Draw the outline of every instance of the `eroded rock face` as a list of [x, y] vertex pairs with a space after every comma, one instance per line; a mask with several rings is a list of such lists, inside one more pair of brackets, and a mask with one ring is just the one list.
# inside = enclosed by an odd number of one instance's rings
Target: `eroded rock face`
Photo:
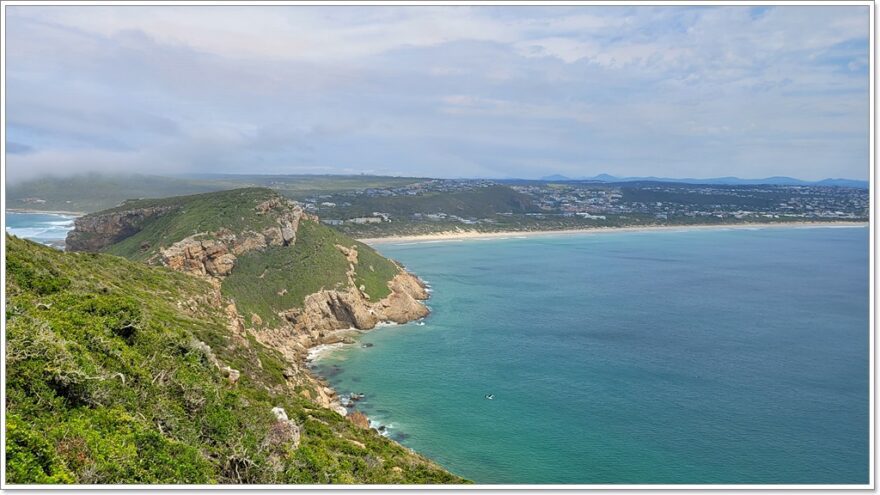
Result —
[[349, 414], [348, 414], [347, 418], [355, 425], [363, 429], [370, 429], [370, 424], [369, 420], [366, 415], [358, 411], [355, 411]]
[[234, 269], [237, 257], [253, 250], [261, 250], [271, 246], [283, 246], [295, 241], [296, 233], [303, 211], [294, 203], [281, 199], [274, 199], [257, 205], [257, 211], [265, 214], [275, 209], [282, 208], [276, 219], [278, 226], [268, 227], [262, 232], [246, 231], [237, 235], [226, 229], [211, 233], [200, 233], [183, 239], [160, 251], [159, 256], [154, 260], [172, 269], [200, 276], [220, 278], [230, 275]]
[[173, 206], [137, 208], [106, 213], [85, 215], [74, 220], [74, 229], [68, 233], [65, 243], [66, 251], [98, 251], [110, 245], [120, 241], [140, 231], [145, 221], [175, 210]]
[[[250, 230], [235, 232], [225, 228], [193, 235], [168, 246], [152, 246], [158, 250], [149, 262], [204, 278], [213, 284], [210, 305], [226, 304], [232, 346], [247, 350], [250, 345], [248, 339], [252, 336], [263, 344], [280, 352], [290, 364], [284, 375], [290, 390], [305, 384], [310, 399], [343, 415], [347, 413], [334, 391], [308, 372], [305, 362], [309, 348], [325, 343], [348, 342], [360, 331], [374, 328], [380, 321], [407, 322], [427, 316], [429, 311], [420, 301], [428, 298], [425, 286], [417, 277], [402, 270], [388, 284], [391, 294], [379, 301], [371, 300], [355, 283], [358, 255], [357, 246], [336, 246], [348, 262], [347, 288], [340, 290], [325, 290], [307, 296], [301, 307], [281, 312], [284, 323], [274, 328], [267, 328], [257, 314], [241, 315], [233, 302], [223, 299], [220, 289], [223, 278], [234, 272], [238, 258], [246, 253], [271, 247], [294, 245], [300, 221], [304, 219], [319, 221], [317, 217], [307, 214], [295, 203], [277, 196], [256, 205], [255, 210], [262, 215], [270, 215], [273, 221], [260, 231]], [[98, 250], [138, 232], [148, 219], [170, 212], [174, 208], [146, 208], [82, 217], [77, 220], [77, 229], [68, 236], [70, 250]], [[228, 381], [234, 385], [240, 378], [240, 371], [218, 362], [208, 347], [205, 353]], [[294, 425], [286, 425], [287, 418], [280, 418], [275, 438], [295, 438]], [[192, 302], [192, 312], [198, 311], [197, 302]], [[283, 288], [278, 295], [286, 293]]]
[[233, 270], [236, 258], [224, 243], [215, 239], [206, 239], [202, 240], [203, 234], [198, 234], [186, 238], [161, 251], [159, 258], [161, 264], [177, 271], [181, 271], [196, 275], [209, 275], [215, 277], [221, 277], [229, 275]]

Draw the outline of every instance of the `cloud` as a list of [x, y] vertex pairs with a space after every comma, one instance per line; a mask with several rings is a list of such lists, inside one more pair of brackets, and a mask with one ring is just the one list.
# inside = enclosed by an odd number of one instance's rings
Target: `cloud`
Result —
[[868, 171], [868, 8], [863, 6], [711, 7], [487, 7], [365, 7], [8, 6], [7, 11], [7, 170], [10, 177], [95, 169], [108, 170], [296, 173], [358, 171], [433, 176], [540, 176], [554, 173], [687, 176], [732, 175], [866, 178]]

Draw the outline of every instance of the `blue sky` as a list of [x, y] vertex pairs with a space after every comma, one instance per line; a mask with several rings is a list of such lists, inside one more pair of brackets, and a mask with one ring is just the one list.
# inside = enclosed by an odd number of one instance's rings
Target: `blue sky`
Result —
[[600, 173], [688, 177], [788, 175], [806, 179], [869, 177], [869, 11], [866, 6], [734, 7], [463, 7], [283, 7], [87, 7], [7, 6], [6, 58], [7, 172], [9, 180], [89, 170], [170, 173], [362, 173], [448, 177], [537, 177], [553, 174], [588, 176]]

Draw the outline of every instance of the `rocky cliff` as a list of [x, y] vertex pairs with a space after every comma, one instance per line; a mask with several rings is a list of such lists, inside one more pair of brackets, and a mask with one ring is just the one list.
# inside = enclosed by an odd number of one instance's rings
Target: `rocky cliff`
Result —
[[141, 230], [142, 226], [148, 221], [175, 210], [175, 205], [125, 209], [103, 213], [91, 214], [77, 218], [74, 222], [75, 228], [68, 233], [65, 243], [67, 251], [100, 251], [113, 244], [131, 236]]
[[[381, 257], [370, 248], [320, 225], [317, 218], [304, 212], [299, 205], [267, 190], [243, 190], [164, 200], [128, 203], [109, 211], [88, 215], [77, 220], [75, 228], [68, 236], [68, 251], [105, 251], [144, 261], [210, 281], [215, 293], [212, 297], [224, 300], [233, 335], [245, 346], [249, 335], [284, 356], [296, 376], [309, 383], [309, 398], [343, 413], [333, 392], [307, 372], [304, 365], [308, 349], [317, 345], [346, 341], [357, 332], [371, 329], [381, 322], [403, 323], [425, 317], [429, 311], [422, 301], [428, 297], [425, 286], [418, 278], [395, 263]], [[304, 236], [300, 232], [303, 225], [309, 225]], [[229, 369], [227, 373], [234, 377], [237, 371]], [[214, 217], [219, 211], [222, 222]], [[361, 261], [367, 253], [369, 261]]]
[[[218, 277], [167, 269], [104, 254], [84, 255], [63, 252], [6, 234], [6, 326], [5, 481], [14, 484], [292, 484], [321, 484], [460, 483], [464, 481], [428, 460], [380, 435], [363, 415], [342, 416], [317, 404], [334, 405], [334, 394], [297, 363], [253, 338], [262, 331], [247, 327], [235, 307], [217, 290]], [[289, 247], [266, 247], [284, 252]], [[241, 255], [246, 260], [260, 251]], [[245, 262], [232, 270], [248, 268]]]

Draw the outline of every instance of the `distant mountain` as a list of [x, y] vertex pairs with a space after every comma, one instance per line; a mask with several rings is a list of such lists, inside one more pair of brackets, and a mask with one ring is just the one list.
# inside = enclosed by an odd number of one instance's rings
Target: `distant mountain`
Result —
[[759, 179], [745, 179], [732, 176], [702, 179], [690, 178], [670, 178], [650, 176], [646, 177], [618, 177], [607, 174], [601, 174], [590, 177], [571, 178], [558, 174], [541, 177], [542, 181], [556, 182], [575, 181], [620, 182], [664, 182], [717, 185], [812, 185], [863, 188], [868, 189], [868, 181], [837, 178], [830, 178], [818, 181], [809, 181], [783, 176], [776, 176]]

